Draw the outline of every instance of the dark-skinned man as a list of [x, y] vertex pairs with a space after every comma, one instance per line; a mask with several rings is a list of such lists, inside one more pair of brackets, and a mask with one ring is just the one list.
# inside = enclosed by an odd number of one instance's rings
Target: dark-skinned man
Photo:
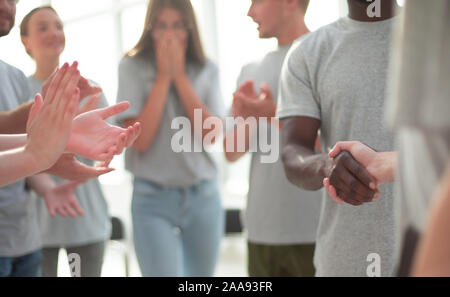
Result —
[[[395, 23], [396, 1], [380, 0], [380, 16], [370, 17], [374, 3], [361, 0], [348, 0], [349, 15], [312, 33], [290, 53], [285, 62], [281, 75], [279, 104], [277, 114], [282, 120], [282, 157], [287, 177], [294, 184], [303, 189], [316, 190], [322, 188], [324, 179], [328, 178], [343, 201], [337, 201], [324, 197], [317, 236], [315, 258], [316, 276], [391, 276], [394, 272], [395, 261], [394, 250], [396, 210], [394, 206], [392, 184], [377, 188], [376, 181], [347, 151], [332, 159], [326, 154], [337, 141], [359, 140], [380, 151], [390, 151], [393, 147], [393, 137], [383, 125], [383, 112], [390, 50], [391, 32]], [[314, 142], [319, 129], [323, 154], [314, 153]]]

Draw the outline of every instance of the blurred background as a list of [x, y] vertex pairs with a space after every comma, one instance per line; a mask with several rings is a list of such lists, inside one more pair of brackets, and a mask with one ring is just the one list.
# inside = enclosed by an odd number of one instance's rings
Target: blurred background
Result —
[[[110, 104], [116, 102], [118, 63], [123, 54], [135, 45], [142, 32], [146, 10], [147, 0], [20, 0], [17, 6], [16, 25], [9, 35], [0, 39], [0, 59], [20, 69], [28, 76], [34, 73], [34, 64], [25, 51], [21, 43], [18, 26], [26, 14], [32, 9], [41, 5], [51, 5], [55, 8], [65, 25], [66, 47], [60, 62], [78, 61], [81, 72], [84, 76], [93, 80], [101, 86]], [[252, 0], [191, 0], [195, 10], [204, 47], [209, 58], [216, 62], [220, 70], [222, 92], [226, 107], [230, 107], [238, 76], [242, 66], [263, 56], [271, 50], [276, 49], [277, 44], [275, 39], [258, 39], [257, 25], [246, 15]], [[123, 157], [118, 155], [110, 165], [117, 170], [99, 178], [108, 201], [111, 215], [118, 217], [125, 223], [125, 239], [121, 244], [111, 243], [107, 249], [103, 271], [104, 276], [125, 276], [124, 251], [128, 255], [130, 263], [129, 276], [140, 276], [132, 243], [130, 210], [131, 190], [131, 175], [123, 169]], [[245, 209], [248, 180], [249, 155], [232, 165], [226, 163], [221, 153], [215, 154], [219, 163], [223, 205], [227, 208]], [[247, 276], [245, 233], [225, 237], [222, 243], [221, 254], [216, 272], [216, 276]], [[311, 31], [334, 21], [347, 14], [346, 0], [312, 0], [306, 16], [306, 22]], [[61, 258], [59, 270], [59, 276], [70, 276], [68, 267]]]

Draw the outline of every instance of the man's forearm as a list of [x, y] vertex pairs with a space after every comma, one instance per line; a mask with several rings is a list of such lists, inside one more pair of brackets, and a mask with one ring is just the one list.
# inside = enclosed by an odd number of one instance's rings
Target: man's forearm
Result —
[[0, 152], [0, 187], [13, 183], [28, 176], [38, 173], [39, 171], [43, 169], [36, 159], [36, 156], [29, 152], [25, 147], [21, 147], [16, 149]]
[[0, 112], [0, 134], [20, 134], [26, 132], [26, 125], [29, 113], [30, 110], [33, 104], [33, 100], [24, 104], [13, 110], [5, 112]]
[[312, 150], [300, 145], [289, 144], [284, 147], [282, 154], [283, 163], [288, 180], [295, 185], [303, 189], [312, 191], [320, 189], [323, 185], [323, 179], [327, 176], [327, 172], [331, 171], [328, 154], [315, 154]]
[[19, 148], [25, 146], [27, 139], [27, 135], [25, 134], [14, 134], [8, 135], [0, 135], [0, 151], [5, 151], [7, 150]]

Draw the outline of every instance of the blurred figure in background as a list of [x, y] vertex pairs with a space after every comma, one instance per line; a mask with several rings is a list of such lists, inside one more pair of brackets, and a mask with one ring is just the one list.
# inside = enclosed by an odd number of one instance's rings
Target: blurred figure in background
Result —
[[[196, 130], [188, 129], [185, 136], [189, 143], [201, 142], [211, 130], [195, 127], [195, 119], [201, 127], [205, 120], [222, 114], [224, 110], [219, 84], [218, 68], [204, 56], [193, 9], [189, 0], [151, 0], [149, 4], [142, 36], [134, 48], [125, 55], [119, 65], [119, 84], [117, 100], [129, 100], [132, 107], [118, 118], [123, 124], [128, 125], [138, 121], [142, 123], [143, 130], [133, 147], [126, 152], [126, 167], [134, 176], [132, 210], [135, 249], [143, 276], [213, 276], [224, 228], [224, 216], [217, 179], [216, 165], [209, 152], [175, 152], [170, 142], [176, 131], [170, 128], [174, 119], [182, 117]], [[195, 109], [198, 117], [194, 119]]]
[[[97, 177], [80, 184], [66, 181], [60, 178], [53, 177], [54, 182], [60, 185], [59, 196], [70, 195], [75, 195], [78, 199], [80, 205], [83, 210], [83, 216], [75, 218], [66, 218], [61, 216], [51, 217], [42, 199], [37, 199], [37, 210], [41, 237], [43, 246], [42, 253], [42, 277], [57, 277], [57, 272], [59, 252], [62, 247], [66, 250], [67, 254], [76, 253], [80, 255], [81, 263], [81, 276], [93, 277], [101, 275], [101, 269], [103, 261], [105, 242], [110, 236], [111, 228], [107, 204]], [[40, 92], [44, 81], [59, 67], [60, 57], [65, 47], [65, 36], [63, 28], [63, 24], [55, 10], [49, 6], [35, 8], [25, 16], [20, 26], [22, 41], [26, 51], [36, 63], [35, 73], [28, 78], [32, 93]], [[109, 106], [102, 92], [101, 96], [93, 99], [85, 98], [81, 100], [81, 110], [86, 110]], [[84, 158], [78, 158], [82, 163], [92, 166], [94, 161]]]
[[[269, 277], [286, 276], [297, 277], [306, 276], [313, 277], [315, 271], [313, 263], [314, 245], [320, 212], [321, 192], [311, 192], [300, 189], [289, 183], [283, 171], [283, 165], [279, 156], [274, 163], [264, 163], [261, 159], [264, 153], [258, 150], [252, 154], [248, 199], [244, 224], [248, 233], [248, 271], [250, 277]], [[224, 140], [225, 155], [228, 161], [235, 162], [249, 150], [251, 144], [259, 140], [259, 131], [267, 131], [267, 138], [279, 148], [279, 123], [272, 127], [270, 120], [275, 117], [280, 72], [285, 57], [293, 42], [310, 32], [303, 21], [309, 2], [308, 0], [263, 0], [253, 1], [247, 15], [257, 23], [260, 38], [277, 38], [278, 49], [269, 53], [260, 61], [243, 66], [238, 81], [238, 89], [234, 95], [233, 108], [233, 117], [252, 118], [258, 119], [265, 116], [269, 121], [259, 122], [257, 127], [249, 127], [245, 137], [246, 151], [241, 152], [237, 151], [238, 142], [243, 140], [238, 138], [240, 127], [234, 127], [227, 134]], [[276, 139], [271, 139], [269, 129], [276, 129]], [[231, 151], [226, 148], [229, 142], [235, 143]], [[254, 90], [255, 86], [260, 87], [260, 91]]]

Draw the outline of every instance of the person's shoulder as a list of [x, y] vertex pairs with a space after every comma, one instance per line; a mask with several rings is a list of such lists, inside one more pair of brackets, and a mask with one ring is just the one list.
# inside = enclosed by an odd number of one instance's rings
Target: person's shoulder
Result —
[[138, 71], [141, 69], [147, 69], [150, 63], [151, 65], [151, 59], [136, 55], [134, 56], [124, 55], [121, 59], [119, 63], [119, 68], [122, 69], [128, 69]]
[[314, 50], [319, 47], [326, 45], [331, 42], [333, 38], [340, 29], [340, 25], [343, 20], [339, 19], [314, 31], [306, 34], [297, 39], [293, 44], [292, 48], [298, 48], [298, 50], [302, 50], [306, 51], [310, 50]]
[[14, 76], [14, 78], [19, 79], [26, 81], [27, 81], [27, 79], [24, 73], [19, 69], [1, 60], [0, 61], [0, 68], [2, 73], [4, 73], [9, 76]]

